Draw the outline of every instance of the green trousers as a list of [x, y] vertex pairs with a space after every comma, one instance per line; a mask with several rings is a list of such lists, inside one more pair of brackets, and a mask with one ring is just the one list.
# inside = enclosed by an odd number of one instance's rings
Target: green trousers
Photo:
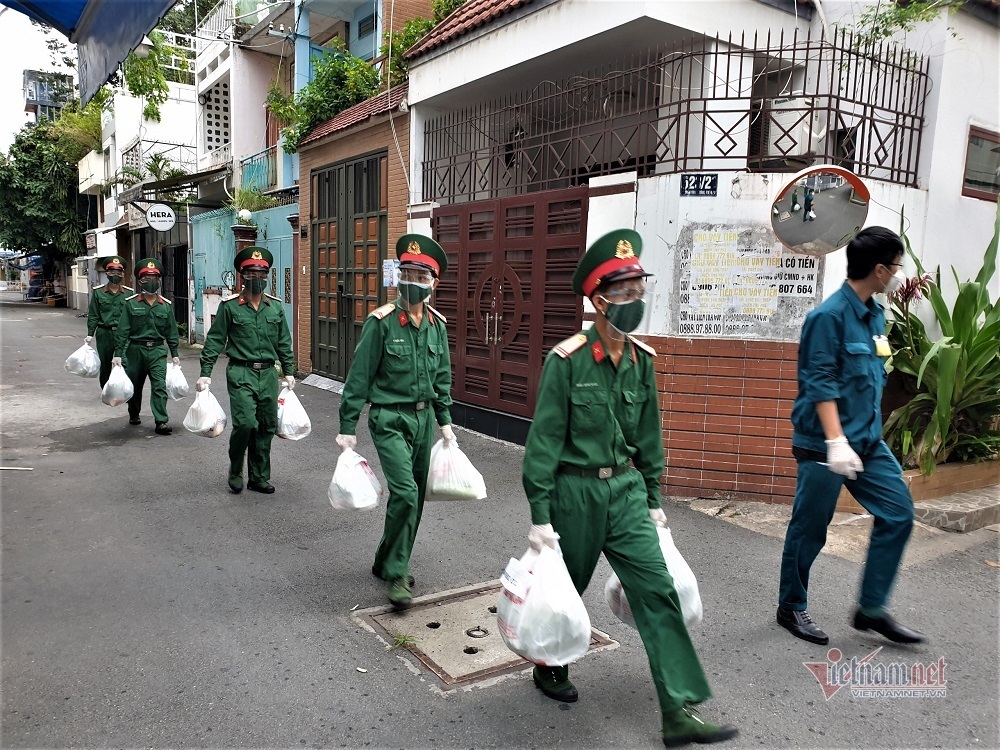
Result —
[[779, 589], [779, 607], [802, 611], [807, 609], [807, 591], [811, 566], [826, 542], [827, 528], [833, 518], [840, 490], [844, 486], [874, 518], [868, 553], [860, 586], [859, 606], [872, 608], [886, 606], [913, 525], [914, 505], [899, 464], [883, 440], [871, 452], [863, 456], [864, 470], [853, 480], [834, 473], [817, 461], [798, 460], [797, 484], [791, 519], [787, 528], [782, 559]]
[[115, 332], [111, 330], [98, 327], [95, 332], [94, 340], [95, 348], [98, 353], [100, 360], [100, 365], [99, 382], [102, 389], [108, 380], [112, 369], [112, 360], [114, 356], [114, 338]]
[[166, 424], [169, 420], [166, 409], [167, 397], [165, 382], [166, 367], [168, 352], [165, 344], [149, 347], [137, 344], [129, 344], [124, 361], [124, 366], [134, 388], [134, 395], [128, 402], [128, 410], [130, 418], [137, 418], [140, 412], [145, 381], [148, 375], [151, 387], [150, 406], [156, 424]]
[[369, 426], [389, 492], [383, 536], [377, 549], [373, 568], [387, 581], [407, 577], [412, 549], [422, 515], [435, 420], [433, 409], [429, 408], [416, 411], [413, 406], [373, 406], [369, 413]]
[[271, 473], [270, 458], [271, 444], [277, 429], [278, 374], [274, 367], [257, 370], [239, 365], [231, 364], [227, 367], [227, 380], [232, 426], [229, 448], [230, 467], [228, 479], [242, 483], [243, 475], [244, 457], [247, 457], [249, 483], [263, 486], [269, 482]]
[[607, 480], [559, 474], [550, 508], [551, 525], [560, 536], [560, 546], [570, 575], [580, 595], [586, 589], [602, 551], [621, 581], [646, 650], [662, 713], [707, 700], [712, 694], [684, 622], [679, 600], [659, 546], [657, 531], [649, 518], [645, 487], [641, 475], [633, 470]]

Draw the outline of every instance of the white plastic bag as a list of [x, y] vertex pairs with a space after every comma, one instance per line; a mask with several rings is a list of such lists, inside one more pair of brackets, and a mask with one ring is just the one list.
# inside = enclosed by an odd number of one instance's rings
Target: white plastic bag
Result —
[[112, 368], [109, 378], [102, 391], [102, 402], [110, 406], [117, 406], [127, 402], [134, 394], [134, 388], [130, 379], [124, 369], [121, 365], [117, 365]]
[[801, 207], [799, 203], [798, 204], [797, 202], [792, 205], [791, 210], [793, 212], [800, 210]]
[[[703, 609], [696, 579], [691, 569], [674, 544], [670, 530], [657, 527], [661, 551], [677, 592], [686, 626], [691, 627], [700, 623], [703, 617]], [[613, 573], [605, 585], [605, 598], [615, 616], [628, 625], [636, 627], [635, 620], [618, 576]]]
[[351, 448], [342, 452], [338, 460], [328, 491], [328, 498], [333, 508], [340, 510], [365, 510], [376, 507], [381, 488], [379, 481], [367, 462], [362, 456]]
[[85, 343], [68, 357], [64, 365], [66, 370], [71, 373], [86, 378], [93, 378], [98, 376], [100, 372], [100, 359], [97, 351], [89, 344]]
[[581, 658], [587, 651], [591, 636], [590, 619], [585, 607], [571, 580], [560, 550], [545, 546], [539, 554], [530, 549], [520, 560], [512, 559], [501, 577], [502, 588], [497, 609], [497, 622], [502, 639], [511, 651], [536, 664], [548, 666], [563, 666]]
[[171, 400], [178, 400], [190, 394], [190, 388], [183, 374], [181, 367], [168, 361], [166, 371], [165, 384], [168, 396]]
[[431, 450], [425, 500], [460, 500], [485, 499], [487, 495], [484, 479], [465, 454], [459, 449], [457, 441], [447, 442], [440, 438]]
[[184, 427], [189, 431], [205, 437], [212, 438], [219, 436], [224, 432], [227, 422], [227, 417], [221, 405], [209, 389], [196, 392], [194, 402], [188, 411], [183, 422]]
[[284, 439], [293, 440], [299, 440], [309, 435], [311, 431], [311, 423], [303, 406], [293, 391], [287, 388], [282, 388], [278, 397], [277, 417], [278, 421], [277, 436]]
[[810, 210], [808, 213], [808, 218], [813, 220], [816, 219], [816, 214], [814, 210]]

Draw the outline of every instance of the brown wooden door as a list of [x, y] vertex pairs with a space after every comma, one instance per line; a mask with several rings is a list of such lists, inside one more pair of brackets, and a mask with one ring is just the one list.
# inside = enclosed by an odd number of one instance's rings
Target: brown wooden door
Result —
[[346, 378], [366, 316], [386, 301], [386, 289], [382, 285], [382, 264], [386, 257], [387, 235], [387, 156], [385, 152], [333, 165], [313, 173], [312, 241], [313, 251], [313, 371], [341, 380]]
[[454, 382], [453, 395], [455, 400], [519, 416], [532, 417], [542, 363], [547, 352], [558, 342], [578, 331], [582, 322], [582, 302], [571, 290], [571, 276], [585, 247], [587, 195], [586, 187], [437, 208], [434, 215], [435, 237], [449, 255], [449, 269], [443, 278], [434, 304], [450, 319], [449, 334], [452, 340]]

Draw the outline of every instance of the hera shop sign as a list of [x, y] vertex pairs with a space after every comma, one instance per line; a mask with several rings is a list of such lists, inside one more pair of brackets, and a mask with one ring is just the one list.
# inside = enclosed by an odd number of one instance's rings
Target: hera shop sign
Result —
[[149, 227], [157, 231], [164, 232], [168, 231], [174, 227], [176, 222], [175, 214], [172, 208], [164, 204], [152, 204], [146, 212], [146, 219]]

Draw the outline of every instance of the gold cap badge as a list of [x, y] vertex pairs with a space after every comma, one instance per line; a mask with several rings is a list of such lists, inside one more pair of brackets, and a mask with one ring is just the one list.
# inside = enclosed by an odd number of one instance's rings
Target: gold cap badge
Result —
[[415, 241], [412, 241], [408, 244], [406, 252], [409, 253], [418, 255], [422, 253], [419, 243]]
[[615, 257], [621, 259], [633, 257], [635, 256], [632, 245], [628, 240], [621, 240], [617, 243]]
[[155, 269], [156, 267], [155, 263], [153, 261], [149, 261], [147, 264], [146, 268]]
[[262, 254], [258, 251], [254, 250], [251, 255], [251, 258], [256, 260], [261, 259], [262, 259]]

